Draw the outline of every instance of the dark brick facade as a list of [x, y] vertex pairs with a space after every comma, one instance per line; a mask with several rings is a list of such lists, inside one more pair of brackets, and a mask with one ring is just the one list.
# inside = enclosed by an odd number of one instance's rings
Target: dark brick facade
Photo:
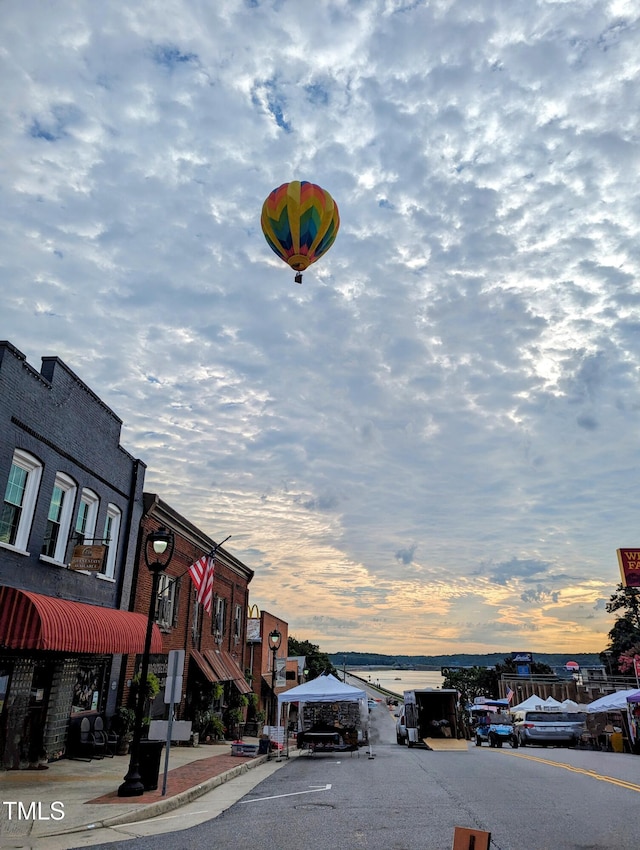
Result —
[[[24, 355], [9, 342], [0, 341], [0, 494], [4, 497], [15, 451], [22, 450], [38, 461], [40, 477], [32, 517], [23, 546], [0, 542], [0, 584], [57, 598], [114, 608], [128, 608], [136, 542], [142, 504], [145, 465], [125, 451], [120, 444], [121, 420], [58, 357], [43, 357], [40, 373], [27, 363]], [[28, 739], [37, 716], [46, 757], [54, 758], [63, 752], [77, 670], [92, 659], [60, 652], [33, 652], [0, 650], [0, 677], [7, 676], [10, 683], [0, 720], [0, 763], [24, 762], [30, 746]], [[119, 510], [119, 530], [113, 576], [78, 572], [68, 568], [75, 540], [74, 532], [83, 489], [97, 495], [95, 536], [102, 537], [108, 510]], [[41, 558], [54, 482], [61, 473], [75, 485], [68, 502], [73, 504], [60, 558]], [[105, 672], [99, 682], [98, 707], [108, 713], [114, 708], [122, 658], [99, 659]], [[43, 696], [37, 714], [33, 704], [31, 672], [48, 668], [43, 687], [35, 689]]]

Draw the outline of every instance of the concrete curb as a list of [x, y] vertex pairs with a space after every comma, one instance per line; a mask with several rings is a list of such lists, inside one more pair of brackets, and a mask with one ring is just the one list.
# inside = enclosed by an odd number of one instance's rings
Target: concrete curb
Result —
[[38, 838], [56, 837], [67, 834], [81, 833], [135, 822], [152, 818], [164, 813], [169, 812], [189, 803], [213, 789], [270, 760], [268, 755], [261, 755], [248, 762], [244, 762], [232, 768], [174, 796], [145, 805], [139, 805], [131, 810], [112, 817], [107, 817], [89, 824], [39, 834]]

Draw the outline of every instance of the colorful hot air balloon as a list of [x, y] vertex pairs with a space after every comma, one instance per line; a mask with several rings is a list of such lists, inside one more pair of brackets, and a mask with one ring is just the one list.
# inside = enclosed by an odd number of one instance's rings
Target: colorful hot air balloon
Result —
[[261, 219], [262, 230], [269, 245], [278, 256], [296, 271], [295, 282], [302, 283], [302, 271], [322, 256], [331, 246], [335, 240], [340, 224], [338, 208], [330, 194], [319, 186], [306, 181], [293, 181], [284, 184], [271, 192], [263, 204]]

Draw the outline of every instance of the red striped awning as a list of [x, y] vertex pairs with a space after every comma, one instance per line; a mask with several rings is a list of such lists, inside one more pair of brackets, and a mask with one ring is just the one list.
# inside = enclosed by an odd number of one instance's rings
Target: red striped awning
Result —
[[202, 653], [216, 675], [220, 682], [227, 681], [233, 681], [240, 693], [251, 693], [251, 687], [247, 682], [239, 665], [228, 652], [221, 650], [204, 649]]
[[[61, 651], [79, 653], [120, 654], [143, 653], [148, 620], [145, 615], [52, 597], [0, 585], [0, 646], [13, 649]], [[162, 635], [154, 624], [152, 635], [151, 653], [162, 653]]]
[[212, 683], [217, 683], [219, 680], [215, 673], [209, 664], [199, 651], [192, 649], [190, 653], [195, 662], [207, 680]]

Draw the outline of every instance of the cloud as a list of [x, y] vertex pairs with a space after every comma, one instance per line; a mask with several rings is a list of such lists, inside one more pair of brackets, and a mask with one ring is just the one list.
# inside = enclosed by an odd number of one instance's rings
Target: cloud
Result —
[[417, 547], [416, 545], [412, 545], [412, 546], [398, 550], [395, 554], [395, 558], [399, 561], [406, 566], [412, 563], [414, 559], [414, 557]]
[[[289, 622], [292, 632], [329, 650], [498, 651], [521, 639], [534, 649], [600, 650], [613, 623], [601, 606], [618, 582], [615, 548], [632, 543], [638, 521], [625, 489], [637, 451], [639, 246], [638, 203], [630, 175], [637, 172], [636, 117], [640, 109], [635, 8], [596, 0], [560, 4], [515, 0], [510, 4], [346, 2], [315, 4], [312, 29], [299, 3], [171, 0], [160, 16], [150, 0], [123, 11], [119, 3], [82, 0], [65, 9], [13, 4], [4, 11], [1, 40], [6, 72], [0, 131], [5, 164], [0, 239], [5, 287], [0, 331], [37, 367], [42, 355], [59, 355], [123, 420], [122, 445], [147, 463], [146, 486], [215, 538], [232, 534], [232, 552], [255, 570], [251, 599]], [[267, 247], [259, 227], [262, 201], [273, 188], [296, 177], [326, 186], [339, 204], [342, 226], [331, 252], [305, 272], [302, 287]]]
[[523, 592], [520, 597], [523, 602], [535, 604], [556, 603], [559, 601], [559, 593], [540, 586], [536, 589], [530, 589]]

